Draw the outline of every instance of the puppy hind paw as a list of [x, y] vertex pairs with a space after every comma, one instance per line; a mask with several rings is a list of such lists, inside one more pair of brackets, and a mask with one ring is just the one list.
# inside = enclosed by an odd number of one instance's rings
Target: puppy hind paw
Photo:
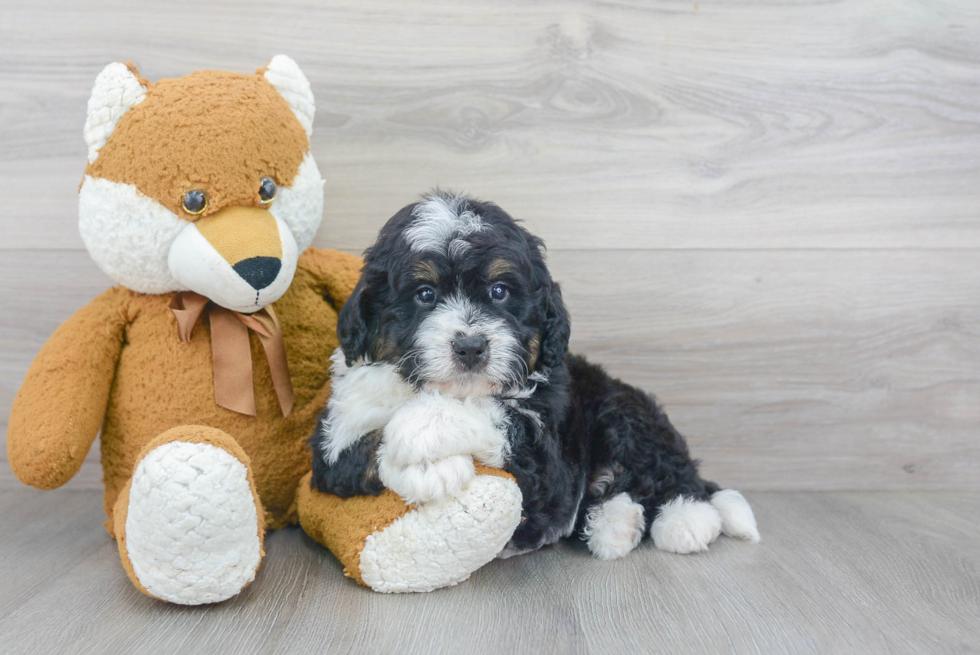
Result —
[[722, 519], [722, 532], [731, 537], [742, 539], [751, 543], [758, 543], [761, 539], [754, 514], [750, 505], [738, 491], [730, 489], [726, 489], [717, 492], [711, 496], [710, 502], [718, 511]]
[[640, 542], [643, 536], [644, 524], [643, 507], [633, 501], [627, 493], [620, 493], [612, 498], [589, 509], [583, 534], [586, 535], [588, 548], [597, 559], [608, 560], [620, 558], [632, 551]]
[[475, 471], [472, 457], [465, 455], [455, 455], [432, 461], [427, 461], [402, 467], [389, 467], [383, 460], [379, 468], [379, 475], [384, 485], [399, 495], [407, 504], [419, 504], [434, 501], [447, 496], [457, 496], [468, 482], [474, 478]]
[[680, 496], [661, 506], [657, 516], [650, 528], [650, 533], [657, 548], [673, 553], [686, 554], [705, 551], [711, 543], [717, 539], [722, 529], [722, 517], [713, 505], [705, 501], [699, 501]]

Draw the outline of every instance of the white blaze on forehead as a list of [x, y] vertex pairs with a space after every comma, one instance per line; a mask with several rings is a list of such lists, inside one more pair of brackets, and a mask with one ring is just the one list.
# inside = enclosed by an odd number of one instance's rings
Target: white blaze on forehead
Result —
[[414, 221], [405, 231], [405, 239], [414, 252], [436, 251], [445, 252], [451, 256], [455, 256], [465, 251], [470, 245], [462, 239], [469, 235], [482, 230], [485, 226], [479, 216], [468, 209], [463, 210], [466, 202], [465, 198], [455, 195], [432, 194], [426, 197], [413, 211]]

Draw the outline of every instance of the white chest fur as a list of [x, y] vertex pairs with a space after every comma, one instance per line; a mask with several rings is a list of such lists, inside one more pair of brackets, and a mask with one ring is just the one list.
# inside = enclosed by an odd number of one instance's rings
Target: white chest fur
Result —
[[379, 475], [384, 484], [411, 502], [421, 502], [456, 493], [473, 475], [473, 460], [495, 467], [502, 467], [509, 452], [507, 438], [507, 416], [501, 401], [491, 397], [473, 397], [462, 399], [430, 390], [419, 391], [404, 381], [392, 365], [355, 363], [351, 368], [346, 365], [343, 352], [338, 348], [332, 356], [333, 394], [329, 404], [329, 420], [321, 427], [325, 456], [332, 465], [343, 451], [374, 430], [384, 429], [383, 440], [379, 449]]

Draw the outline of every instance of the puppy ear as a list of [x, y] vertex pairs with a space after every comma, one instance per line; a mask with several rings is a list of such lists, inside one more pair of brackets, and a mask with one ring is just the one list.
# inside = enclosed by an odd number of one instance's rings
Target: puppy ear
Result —
[[377, 302], [383, 292], [382, 286], [386, 285], [386, 279], [380, 283], [375, 279], [379, 276], [365, 269], [353, 292], [343, 306], [339, 314], [337, 333], [348, 367], [352, 366], [358, 359], [367, 358], [372, 344], [377, 336], [380, 307], [377, 307]]
[[541, 355], [540, 360], [543, 365], [552, 368], [560, 366], [567, 351], [570, 334], [570, 320], [564, 305], [559, 285], [555, 282], [551, 282], [543, 300], [542, 315]]

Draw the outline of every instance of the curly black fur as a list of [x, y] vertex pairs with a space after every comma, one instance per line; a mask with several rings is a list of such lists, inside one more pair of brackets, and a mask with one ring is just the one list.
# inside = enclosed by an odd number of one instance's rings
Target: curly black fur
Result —
[[[469, 247], [458, 256], [421, 254], [407, 246], [405, 231], [413, 223], [416, 204], [402, 209], [386, 223], [374, 245], [366, 251], [361, 280], [340, 313], [338, 333], [349, 366], [358, 360], [397, 364], [403, 378], [420, 385], [418, 359], [411, 353], [415, 334], [428, 311], [412, 299], [418, 285], [413, 274], [422, 258], [433, 267], [446, 292], [463, 293], [490, 316], [503, 319], [524, 350], [524, 369], [514, 373], [523, 395], [501, 390], [499, 397], [508, 417], [507, 439], [511, 447], [504, 468], [515, 477], [524, 497], [524, 518], [508, 547], [517, 552], [535, 549], [582, 529], [588, 509], [624, 492], [643, 507], [647, 529], [662, 505], [678, 495], [706, 501], [719, 487], [701, 479], [684, 440], [651, 395], [609, 376], [602, 368], [566, 352], [571, 328], [558, 284], [553, 281], [544, 262], [544, 245], [495, 204], [464, 198], [462, 208], [479, 216], [485, 228], [464, 237]], [[378, 494], [382, 490], [374, 460], [381, 436], [378, 430], [347, 448], [336, 462], [328, 465], [320, 429], [310, 438], [314, 453], [313, 485], [319, 490], [343, 495]], [[486, 286], [499, 278], [511, 289], [507, 302], [492, 303], [487, 299]], [[487, 274], [488, 263], [502, 259], [511, 264], [506, 273], [491, 280]]]

